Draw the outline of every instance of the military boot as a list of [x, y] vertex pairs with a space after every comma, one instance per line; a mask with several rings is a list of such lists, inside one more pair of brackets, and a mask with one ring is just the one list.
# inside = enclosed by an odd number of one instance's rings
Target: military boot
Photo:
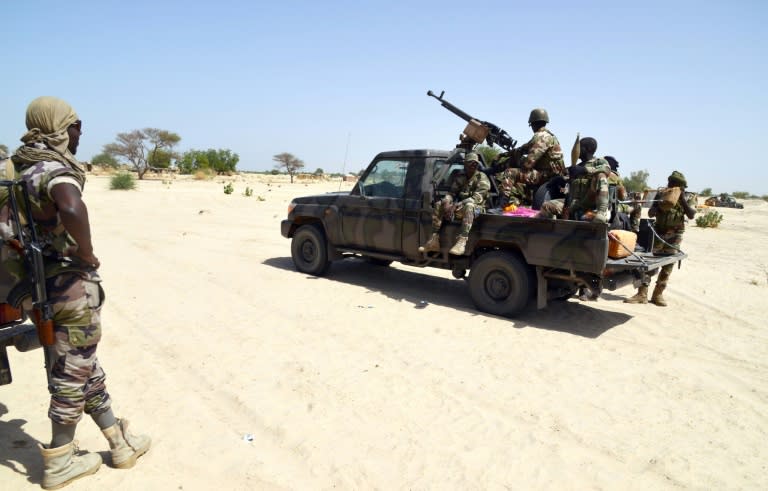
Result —
[[87, 453], [81, 456], [74, 456], [76, 448], [74, 441], [56, 448], [51, 448], [38, 444], [44, 463], [43, 479], [41, 485], [43, 489], [51, 490], [61, 488], [81, 477], [93, 474], [97, 472], [102, 462], [101, 456], [96, 453]]
[[654, 289], [650, 302], [658, 306], [663, 307], [667, 306], [667, 304], [662, 295], [662, 294], [666, 286], [661, 286], [657, 284]]
[[439, 252], [441, 249], [440, 241], [438, 233], [433, 233], [427, 243], [419, 248], [420, 252]]
[[126, 469], [134, 466], [138, 457], [147, 452], [151, 443], [150, 437], [143, 435], [136, 436], [128, 432], [128, 421], [124, 419], [118, 419], [116, 424], [101, 431], [109, 442], [113, 466], [120, 469]]
[[464, 255], [468, 238], [464, 236], [459, 236], [456, 242], [453, 246], [449, 251], [449, 254], [456, 255]]
[[648, 302], [647, 296], [648, 286], [642, 284], [638, 289], [637, 293], [634, 296], [624, 299], [624, 303], [639, 304], [647, 304]]

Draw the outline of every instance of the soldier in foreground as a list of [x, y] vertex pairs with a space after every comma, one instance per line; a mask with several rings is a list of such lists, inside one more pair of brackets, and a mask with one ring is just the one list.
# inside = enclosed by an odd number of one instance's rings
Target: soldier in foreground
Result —
[[528, 205], [532, 202], [533, 196], [539, 186], [556, 176], [565, 176], [566, 174], [561, 146], [556, 136], [546, 126], [549, 122], [548, 112], [540, 107], [531, 111], [528, 122], [534, 133], [530, 141], [514, 150], [513, 154], [507, 162], [508, 168], [501, 172], [497, 177], [502, 198], [502, 208], [508, 204], [518, 205], [523, 204]]
[[456, 175], [451, 185], [451, 191], [435, 205], [432, 218], [432, 235], [426, 244], [419, 249], [423, 252], [441, 251], [439, 233], [444, 219], [460, 218], [462, 223], [459, 237], [448, 253], [456, 255], [464, 255], [467, 241], [475, 217], [484, 211], [490, 189], [490, 182], [485, 173], [477, 171], [480, 159], [476, 153], [470, 152], [464, 158], [464, 171]]
[[569, 204], [563, 214], [566, 219], [592, 221], [598, 223], [606, 223], [608, 219], [608, 182], [607, 178], [611, 171], [610, 166], [607, 161], [594, 155], [597, 148], [597, 141], [589, 136], [580, 139], [580, 155], [581, 161], [578, 165], [569, 167], [570, 180], [569, 187]]
[[[661, 239], [654, 241], [653, 252], [658, 255], [673, 254], [679, 251], [685, 229], [686, 218], [691, 219], [695, 216], [695, 194], [685, 192], [687, 181], [682, 173], [675, 171], [668, 177], [668, 188], [679, 187], [681, 192], [677, 202], [666, 210], [663, 201], [655, 201], [648, 211], [648, 217], [656, 217], [655, 229]], [[668, 283], [669, 278], [673, 270], [674, 264], [669, 264], [661, 268], [650, 302], [661, 307], [668, 306], [662, 294]], [[642, 284], [635, 295], [624, 300], [625, 303], [642, 304], [648, 303], [647, 293], [650, 281], [646, 284]]]
[[20, 138], [23, 143], [12, 157], [18, 177], [25, 183], [35, 215], [36, 231], [44, 245], [43, 254], [48, 297], [53, 305], [54, 342], [44, 348], [50, 364], [48, 373], [50, 400], [48, 415], [52, 425], [52, 438], [48, 445], [38, 445], [44, 461], [44, 472], [41, 485], [45, 489], [58, 489], [76, 479], [96, 472], [103, 462], [98, 452], [75, 456], [75, 430], [84, 413], [89, 415], [102, 431], [109, 444], [113, 467], [129, 468], [150, 448], [150, 437], [136, 436], [128, 432], [128, 421], [114, 416], [105, 383], [105, 376], [96, 354], [101, 335], [100, 313], [104, 297], [97, 271], [101, 263], [94, 254], [87, 208], [81, 196], [85, 182], [85, 173], [75, 156], [82, 131], [82, 124], [75, 112], [65, 101], [52, 97], [39, 97], [31, 102], [26, 113], [27, 132]]

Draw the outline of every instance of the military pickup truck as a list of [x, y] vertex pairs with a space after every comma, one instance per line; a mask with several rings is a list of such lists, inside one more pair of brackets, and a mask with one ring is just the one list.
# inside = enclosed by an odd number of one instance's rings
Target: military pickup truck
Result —
[[[332, 262], [351, 257], [365, 258], [376, 264], [387, 265], [395, 261], [413, 267], [433, 267], [450, 270], [455, 278], [467, 279], [470, 296], [478, 309], [495, 315], [512, 316], [519, 313], [535, 300], [538, 308], [545, 308], [549, 300], [569, 298], [583, 287], [598, 295], [603, 289], [613, 290], [657, 273], [662, 266], [678, 262], [687, 256], [682, 252], [669, 256], [655, 256], [651, 253], [634, 251], [623, 259], [609, 259], [609, 225], [581, 221], [507, 216], [491, 209], [498, 205], [498, 191], [493, 180], [489, 211], [475, 218], [464, 256], [455, 256], [447, 253], [459, 232], [459, 223], [444, 222], [441, 232], [442, 251], [429, 253], [418, 251], [430, 236], [433, 204], [449, 191], [452, 177], [463, 169], [464, 149], [458, 148], [452, 151], [434, 150], [411, 150], [382, 152], [374, 158], [351, 191], [296, 198], [289, 205], [287, 218], [281, 222], [281, 235], [291, 239], [291, 256], [297, 271], [319, 276], [326, 274]], [[649, 233], [646, 220], [640, 235], [641, 248], [651, 250], [653, 234]]]

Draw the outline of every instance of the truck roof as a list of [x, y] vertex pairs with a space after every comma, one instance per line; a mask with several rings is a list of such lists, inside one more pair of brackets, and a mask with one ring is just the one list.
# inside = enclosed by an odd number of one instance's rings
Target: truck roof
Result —
[[380, 152], [375, 158], [378, 159], [383, 158], [414, 157], [412, 156], [431, 157], [446, 158], [452, 155], [456, 150], [423, 149], [412, 149], [410, 150], [401, 150]]

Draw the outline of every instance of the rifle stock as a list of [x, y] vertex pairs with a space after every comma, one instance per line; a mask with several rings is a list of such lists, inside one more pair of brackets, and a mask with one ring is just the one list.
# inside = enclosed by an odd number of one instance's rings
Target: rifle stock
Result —
[[[43, 346], [49, 346], [54, 343], [53, 316], [53, 309], [47, 297], [46, 282], [42, 248], [37, 236], [28, 191], [24, 182], [18, 181], [0, 181], [0, 185], [7, 187], [9, 204], [16, 227], [17, 240], [16, 249], [22, 255], [31, 288], [32, 304], [32, 315], [37, 329], [40, 342]], [[26, 217], [26, 226], [22, 226], [22, 219], [14, 187], [18, 187], [21, 191]]]

